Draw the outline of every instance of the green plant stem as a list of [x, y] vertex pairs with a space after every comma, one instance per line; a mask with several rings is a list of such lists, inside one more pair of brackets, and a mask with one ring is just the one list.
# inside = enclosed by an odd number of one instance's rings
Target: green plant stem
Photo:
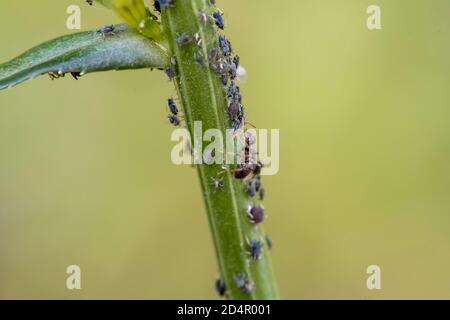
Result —
[[[278, 294], [276, 284], [273, 274], [268, 249], [264, 248], [260, 260], [251, 260], [248, 253], [248, 241], [254, 239], [264, 239], [264, 232], [261, 226], [256, 226], [250, 222], [247, 212], [249, 206], [258, 205], [257, 201], [248, 196], [245, 183], [236, 179], [231, 171], [223, 171], [220, 165], [209, 165], [203, 164], [197, 166], [221, 274], [227, 290], [227, 295], [232, 299], [278, 299]], [[208, 61], [208, 53], [210, 49], [217, 46], [218, 30], [210, 19], [205, 23], [199, 16], [199, 12], [205, 12], [209, 17], [217, 9], [206, 0], [180, 0], [175, 2], [173, 6], [163, 10], [162, 15], [163, 32], [168, 40], [171, 51], [176, 59], [176, 75], [174, 82], [183, 108], [186, 124], [192, 137], [194, 133], [194, 121], [201, 121], [204, 132], [209, 129], [220, 129], [225, 138], [225, 131], [229, 126], [229, 121], [226, 112], [228, 105], [224, 89], [218, 75], [211, 70]], [[193, 43], [181, 46], [177, 44], [176, 38], [185, 33], [192, 37], [197, 32], [202, 38], [201, 47]], [[244, 274], [247, 280], [254, 284], [254, 291], [247, 293], [235, 284], [235, 276], [240, 273]], [[217, 190], [210, 181], [220, 174], [223, 179], [223, 186]], [[196, 62], [195, 58], [200, 52], [206, 60], [203, 65]]]

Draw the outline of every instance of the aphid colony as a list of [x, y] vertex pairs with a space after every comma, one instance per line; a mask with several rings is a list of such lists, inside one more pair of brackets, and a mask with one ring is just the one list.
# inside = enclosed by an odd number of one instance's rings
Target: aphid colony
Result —
[[[240, 60], [239, 55], [233, 55], [232, 43], [224, 36], [219, 34], [216, 46], [208, 51], [206, 58], [200, 49], [194, 53], [194, 61], [204, 67], [207, 58], [209, 68], [218, 75], [224, 88], [228, 106], [226, 112], [230, 123], [230, 127], [235, 131], [239, 130], [245, 123], [245, 116], [240, 89], [235, 83], [237, 76]], [[255, 142], [254, 136], [247, 131], [244, 136], [245, 140], [243, 151], [243, 161], [232, 170], [234, 178], [244, 182], [247, 194], [251, 198], [258, 196], [259, 201], [263, 201], [265, 197], [265, 190], [262, 186], [261, 175], [262, 163], [254, 161], [252, 147]], [[247, 240], [248, 254], [250, 261], [260, 261], [264, 245], [270, 250], [272, 246], [272, 240], [267, 234], [263, 241], [256, 239]], [[221, 30], [225, 28], [222, 11], [215, 11], [211, 16], [202, 11], [197, 14], [201, 22], [205, 25], [211, 23]], [[176, 45], [182, 47], [193, 44], [200, 48], [203, 44], [199, 31], [194, 34], [182, 33], [175, 38]], [[266, 216], [264, 206], [260, 205], [248, 205], [247, 212], [250, 223], [256, 226], [262, 223]], [[167, 102], [168, 113], [168, 121], [175, 126], [180, 126], [181, 120], [178, 108], [173, 98], [169, 98]], [[235, 285], [244, 293], [250, 293], [254, 291], [254, 284], [246, 278], [245, 274], [241, 272], [234, 276]], [[154, 0], [154, 7], [157, 12], [175, 7], [175, 0]], [[174, 55], [170, 60], [171, 66], [167, 67], [164, 71], [171, 82], [176, 76], [176, 59]], [[223, 179], [220, 175], [225, 171], [220, 171], [217, 176], [211, 178], [211, 185], [216, 192], [223, 188]], [[226, 296], [226, 287], [223, 279], [216, 279], [215, 286], [217, 293], [221, 296]], [[96, 33], [104, 36], [113, 35], [115, 30], [114, 25], [97, 28]], [[52, 80], [62, 77], [66, 74], [60, 71], [48, 73]], [[82, 72], [69, 72], [76, 79], [82, 76]], [[209, 0], [210, 4], [214, 7], [216, 0]], [[85, 0], [89, 5], [93, 5], [93, 0]]]
[[[245, 123], [245, 116], [240, 89], [235, 82], [237, 76], [240, 60], [239, 55], [234, 55], [231, 43], [225, 36], [219, 35], [215, 46], [207, 51], [207, 58], [203, 55], [202, 51], [203, 42], [199, 32], [193, 34], [181, 33], [175, 39], [176, 45], [181, 48], [190, 45], [195, 45], [200, 49], [194, 52], [193, 61], [202, 66], [208, 65], [211, 70], [218, 75], [223, 86], [227, 102], [227, 108], [226, 113], [231, 127], [235, 132], [243, 127]], [[262, 186], [261, 175], [262, 163], [254, 160], [253, 146], [255, 142], [255, 137], [247, 131], [244, 136], [245, 141], [242, 152], [243, 159], [233, 170], [225, 167], [215, 177], [211, 177], [211, 186], [215, 192], [220, 192], [224, 185], [222, 174], [227, 171], [233, 173], [234, 178], [243, 182], [247, 195], [251, 198], [258, 197], [259, 202], [265, 199], [265, 191]], [[267, 235], [262, 239], [247, 239], [247, 250], [249, 261], [256, 262], [261, 259], [264, 246], [271, 250], [273, 240]], [[211, 15], [201, 11], [197, 14], [203, 25], [215, 25], [218, 29], [223, 30], [225, 25], [221, 11], [216, 11]], [[266, 216], [264, 208], [261, 204], [248, 205], [247, 212], [249, 223], [257, 226], [265, 220]], [[254, 284], [246, 276], [244, 272], [235, 273], [234, 280], [235, 284], [243, 293], [250, 293], [254, 291]], [[179, 111], [173, 99], [168, 98], [169, 122], [176, 127], [180, 125]], [[175, 6], [176, 0], [156, 0], [154, 6], [157, 11], [168, 9]], [[177, 76], [175, 67], [177, 63], [176, 58], [171, 57], [171, 66], [163, 70], [171, 81]], [[215, 284], [215, 289], [220, 296], [226, 296], [227, 290], [223, 279], [216, 279]], [[215, 5], [215, 0], [209, 0], [211, 5]]]
[[168, 118], [170, 123], [175, 126], [179, 126], [180, 124], [180, 120], [178, 117], [179, 110], [178, 109], [173, 99], [174, 98], [169, 98], [168, 101], [168, 107], [170, 114], [169, 112]]

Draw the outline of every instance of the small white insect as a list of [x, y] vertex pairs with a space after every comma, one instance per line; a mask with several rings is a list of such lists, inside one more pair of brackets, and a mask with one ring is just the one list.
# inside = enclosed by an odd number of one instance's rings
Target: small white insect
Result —
[[246, 83], [247, 79], [247, 72], [245, 68], [240, 65], [239, 65], [236, 72], [236, 78], [239, 82], [244, 83]]

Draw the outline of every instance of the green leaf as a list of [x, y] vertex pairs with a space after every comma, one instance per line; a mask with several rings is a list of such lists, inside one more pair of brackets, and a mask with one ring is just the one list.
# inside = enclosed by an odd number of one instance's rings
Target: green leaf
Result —
[[49, 41], [29, 50], [23, 54], [7, 63], [0, 65], [0, 89], [11, 87], [24, 81], [49, 72], [62, 74], [73, 72], [84, 74], [101, 71], [147, 68], [165, 68], [169, 63], [169, 56], [167, 50], [159, 44], [137, 33], [125, 25], [116, 25], [113, 32], [104, 33], [96, 31], [83, 32], [65, 36]]

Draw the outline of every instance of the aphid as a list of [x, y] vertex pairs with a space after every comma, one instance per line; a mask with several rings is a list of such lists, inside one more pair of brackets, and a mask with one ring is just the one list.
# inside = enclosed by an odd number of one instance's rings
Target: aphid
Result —
[[245, 293], [250, 293], [254, 291], [254, 284], [250, 282], [247, 281], [244, 286], [244, 287], [240, 289]]
[[237, 69], [239, 66], [240, 62], [240, 58], [237, 54], [234, 58], [233, 56], [233, 62]]
[[220, 78], [221, 78], [222, 85], [225, 86], [228, 84], [228, 75], [224, 74], [222, 74]]
[[86, 0], [87, 3], [92, 6], [93, 4], [93, 0]]
[[112, 25], [107, 25], [109, 26], [105, 26], [100, 28], [96, 30], [96, 32], [103, 35], [110, 34], [114, 34], [115, 27]]
[[251, 240], [249, 243], [249, 254], [252, 260], [259, 260], [261, 257], [262, 248], [262, 244], [261, 241], [257, 240]]
[[213, 189], [217, 190], [223, 187], [223, 182], [222, 184], [223, 178], [219, 177], [211, 177], [211, 181], [212, 179], [211, 185], [215, 188]]
[[223, 30], [225, 26], [221, 11], [220, 13], [218, 10], [217, 12], [213, 13], [213, 17], [216, 25], [217, 27]]
[[211, 60], [212, 61], [211, 66], [212, 70], [222, 75], [227, 73], [228, 67], [228, 65], [226, 61], [220, 58], [215, 61]]
[[184, 33], [183, 34], [176, 38], [176, 41], [178, 45], [185, 45], [191, 42], [192, 40], [190, 36], [188, 34]]
[[224, 282], [223, 283], [222, 279], [218, 278], [215, 282], [215, 287], [216, 291], [219, 295], [219, 296], [223, 297], [225, 295], [226, 289]]
[[235, 131], [239, 129], [244, 121], [244, 110], [241, 104], [239, 104], [239, 109], [237, 113], [233, 119], [229, 119], [232, 123], [232, 127]]
[[174, 57], [173, 55], [170, 59], [170, 61], [172, 65], [176, 65], [177, 63], [175, 55]]
[[240, 90], [238, 86], [236, 86], [234, 82], [231, 82], [231, 83], [227, 90], [227, 98], [235, 100], [241, 100], [240, 96]]
[[175, 72], [173, 68], [169, 67], [170, 68], [165, 69], [165, 72], [169, 79], [170, 80], [172, 80], [176, 76]]
[[172, 114], [168, 115], [169, 122], [173, 125], [175, 126], [179, 126], [180, 125], [180, 121], [178, 117], [175, 115]]
[[194, 58], [195, 62], [202, 66], [204, 65], [205, 61], [203, 54], [200, 52], [195, 52], [194, 54]]
[[244, 111], [243, 107], [240, 103], [236, 101], [232, 101], [229, 106], [228, 110], [228, 114], [230, 122], [232, 123], [232, 127], [235, 131], [239, 129], [241, 126], [244, 119]]
[[232, 51], [231, 43], [230, 43], [228, 39], [223, 36], [219, 36], [219, 40], [218, 41], [219, 47], [222, 52], [223, 55], [226, 56], [226, 57], [231, 55]]
[[253, 283], [250, 282], [245, 279], [245, 275], [241, 273], [239, 273], [235, 275], [234, 279], [236, 284], [239, 289], [245, 293], [250, 293], [254, 290], [254, 286]]
[[265, 213], [264, 209], [260, 206], [256, 206], [254, 207], [249, 207], [248, 214], [250, 217], [252, 223], [257, 224], [262, 223], [265, 218]]
[[272, 249], [273, 245], [273, 243], [271, 237], [268, 235], [266, 235], [265, 238], [267, 246], [269, 250]]
[[232, 101], [229, 106], [228, 109], [228, 115], [230, 119], [230, 120], [234, 120], [237, 117], [240, 110], [241, 106], [238, 101]]
[[259, 200], [262, 201], [265, 199], [265, 189], [263, 188], [262, 187], [259, 191]]
[[229, 66], [229, 71], [230, 77], [234, 80], [236, 77], [237, 79], [238, 73], [240, 60], [239, 56], [235, 56], [231, 61], [230, 59]]
[[208, 56], [209, 60], [212, 61], [217, 61], [219, 57], [219, 53], [217, 49], [215, 48], [213, 48], [209, 51]]
[[259, 175], [257, 175], [254, 181], [255, 181], [255, 186], [256, 192], [260, 191], [261, 185], [262, 185], [261, 182], [261, 176]]
[[248, 185], [247, 192], [250, 197], [254, 197], [256, 194], [257, 193], [256, 188], [256, 182], [257, 181], [253, 180], [251, 181], [250, 181]]
[[244, 287], [246, 282], [245, 277], [246, 276], [242, 273], [239, 273], [235, 275], [234, 279], [236, 284], [238, 288], [242, 288]]
[[228, 66], [228, 72], [230, 76], [230, 77], [233, 81], [237, 76], [237, 69], [235, 65], [233, 64], [235, 63], [229, 63]]
[[178, 113], [179, 112], [177, 107], [173, 99], [171, 98], [169, 98], [168, 101], [168, 107], [170, 111], [173, 115], [177, 115]]
[[[173, 5], [173, 0], [156, 0], [155, 2], [155, 9], [160, 12], [161, 12], [161, 9], [165, 9], [168, 8]], [[156, 4], [157, 1], [158, 4]]]
[[236, 131], [240, 129], [242, 125], [242, 121], [239, 117], [239, 119], [237, 119], [234, 121], [233, 122], [231, 127], [232, 127], [234, 131]]

